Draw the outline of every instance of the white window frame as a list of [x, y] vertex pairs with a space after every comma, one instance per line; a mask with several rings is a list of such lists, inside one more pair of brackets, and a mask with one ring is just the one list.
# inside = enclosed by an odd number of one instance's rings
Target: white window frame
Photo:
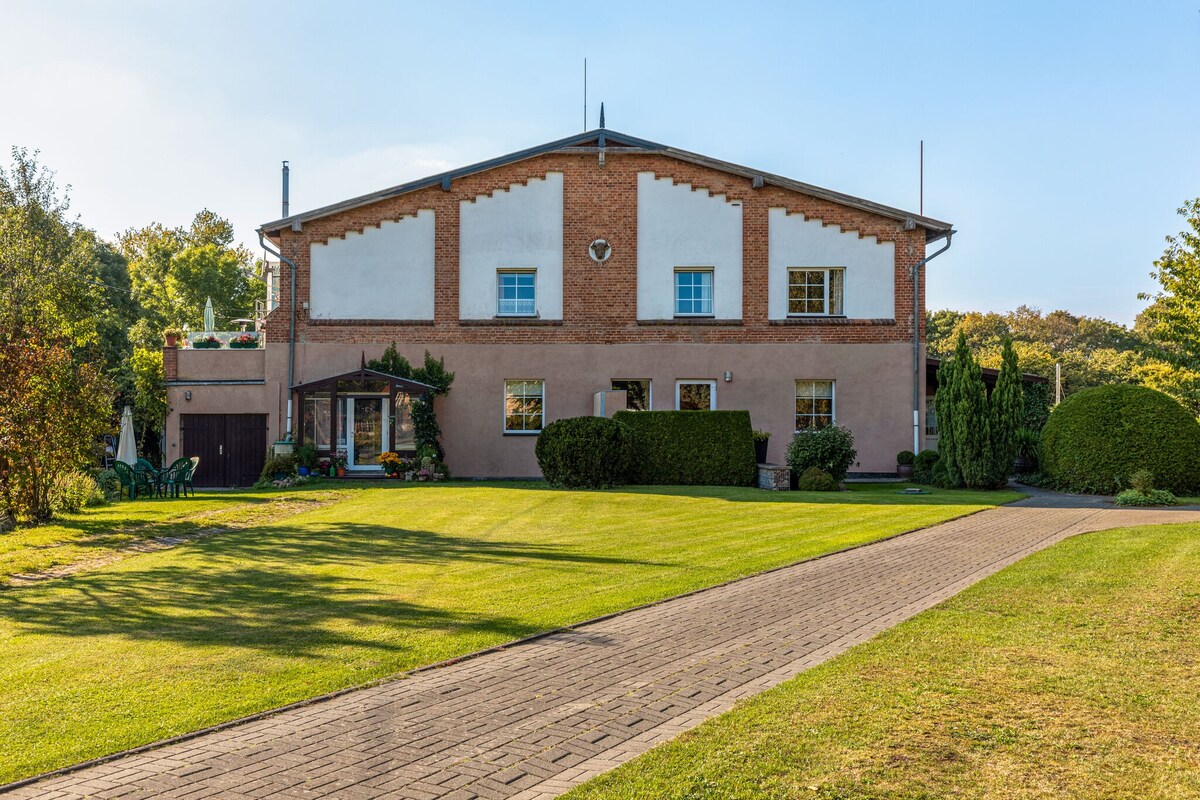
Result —
[[717, 410], [717, 381], [708, 379], [682, 379], [676, 381], [675, 388], [675, 409], [680, 411], [681, 386], [686, 385], [708, 385], [710, 388], [710, 403], [709, 410]]
[[805, 379], [795, 379], [793, 384], [792, 403], [792, 412], [794, 433], [801, 433], [813, 430], [813, 428], [797, 428], [795, 424], [796, 416], [795, 407], [795, 403], [798, 397], [797, 392], [797, 384], [802, 383], [807, 383], [828, 382], [830, 386], [830, 426], [837, 425], [837, 381], [830, 378], [807, 378]]
[[[502, 434], [508, 436], [539, 435], [546, 423], [546, 379], [522, 378], [504, 379], [502, 395]], [[508, 411], [507, 402], [509, 398], [509, 383], [541, 383], [541, 427], [535, 430], [508, 430], [507, 425]], [[522, 395], [524, 399], [530, 395]]]
[[654, 406], [653, 399], [653, 389], [654, 383], [653, 379], [648, 379], [614, 378], [610, 380], [610, 387], [617, 382], [624, 382], [628, 383], [637, 382], [643, 382], [647, 383], [647, 410], [653, 410]]
[[[785, 289], [785, 300], [788, 317], [844, 317], [846, 304], [845, 292], [846, 288], [846, 282], [845, 267], [789, 266], [787, 270], [787, 279]], [[799, 272], [825, 272], [823, 302], [825, 310], [821, 312], [794, 312], [791, 308], [791, 302], [792, 274]], [[837, 313], [830, 313], [830, 296], [831, 280], [829, 275], [834, 272], [841, 272], [842, 290], [842, 309]]]
[[[716, 297], [715, 266], [678, 266], [673, 270], [672, 279], [672, 290], [671, 305], [674, 317], [681, 317], [690, 318], [694, 317], [705, 318], [714, 317], [716, 305]], [[710, 309], [706, 312], [679, 312], [678, 277], [681, 273], [708, 273], [709, 279], [710, 299], [709, 297]]]
[[[506, 318], [535, 318], [539, 315], [537, 301], [538, 295], [537, 282], [537, 269], [530, 267], [519, 267], [515, 268], [500, 268], [496, 270], [496, 316]], [[501, 304], [504, 300], [501, 295], [501, 282], [504, 275], [533, 275], [533, 309], [529, 313], [511, 312], [505, 312], [501, 310]], [[514, 304], [520, 300], [513, 300]]]

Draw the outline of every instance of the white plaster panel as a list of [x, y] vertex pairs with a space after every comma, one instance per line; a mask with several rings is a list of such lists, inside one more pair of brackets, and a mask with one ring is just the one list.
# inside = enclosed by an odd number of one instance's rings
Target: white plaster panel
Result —
[[845, 317], [865, 319], [894, 319], [894, 314], [895, 247], [893, 242], [878, 242], [874, 236], [860, 237], [856, 231], [844, 231], [837, 225], [825, 225], [818, 219], [807, 219], [801, 214], [790, 214], [781, 208], [771, 208], [768, 213], [769, 235], [769, 318], [773, 320], [787, 319], [787, 272], [790, 267], [845, 267], [844, 311]]
[[460, 319], [491, 319], [497, 315], [497, 270], [507, 268], [536, 268], [536, 312], [541, 319], [562, 320], [563, 266], [563, 173], [550, 171], [544, 178], [532, 178], [525, 184], [513, 184], [510, 188], [460, 203]]
[[637, 294], [639, 319], [669, 319], [674, 317], [674, 273], [677, 267], [698, 266], [713, 268], [713, 315], [719, 319], [742, 319], [742, 207], [740, 202], [728, 201], [724, 195], [711, 195], [704, 189], [693, 190], [689, 184], [677, 184], [668, 178], [657, 178], [653, 172], [641, 172], [638, 176], [638, 252]]
[[434, 316], [434, 276], [435, 216], [433, 210], [422, 210], [415, 216], [383, 221], [378, 228], [368, 227], [362, 232], [348, 232], [344, 238], [331, 240], [326, 244], [313, 243], [310, 252], [310, 317], [319, 319], [433, 320]]

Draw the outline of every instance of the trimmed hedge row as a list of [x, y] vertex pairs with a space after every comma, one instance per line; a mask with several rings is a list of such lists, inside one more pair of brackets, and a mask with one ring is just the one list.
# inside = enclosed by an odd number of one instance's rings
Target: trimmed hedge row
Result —
[[1145, 387], [1121, 384], [1091, 388], [1070, 396], [1051, 413], [1041, 435], [1042, 469], [1058, 487], [1074, 491], [1107, 494], [1114, 494], [1129, 486], [1131, 477], [1138, 470], [1147, 469], [1153, 476], [1154, 485], [1181, 494], [1190, 494], [1200, 490], [1200, 423], [1176, 401], [1164, 394]]
[[752, 427], [749, 411], [619, 411], [613, 418], [627, 426], [633, 434], [632, 461], [629, 476], [629, 483], [667, 485], [755, 485], [757, 470]]

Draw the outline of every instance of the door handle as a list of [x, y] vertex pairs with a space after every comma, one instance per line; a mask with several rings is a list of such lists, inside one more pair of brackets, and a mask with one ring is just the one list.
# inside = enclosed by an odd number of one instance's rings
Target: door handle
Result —
[[223, 444], [222, 444], [220, 445], [219, 446], [219, 456], [223, 456]]

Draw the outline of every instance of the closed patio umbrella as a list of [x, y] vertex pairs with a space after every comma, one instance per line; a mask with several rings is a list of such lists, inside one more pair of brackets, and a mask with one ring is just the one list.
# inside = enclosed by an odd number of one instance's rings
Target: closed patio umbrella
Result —
[[122, 413], [116, 459], [132, 466], [136, 464], [137, 456], [132, 413], [131, 409], [127, 404]]
[[215, 329], [215, 323], [214, 314], [211, 297], [207, 298], [203, 315], [204, 333], [212, 333]]

